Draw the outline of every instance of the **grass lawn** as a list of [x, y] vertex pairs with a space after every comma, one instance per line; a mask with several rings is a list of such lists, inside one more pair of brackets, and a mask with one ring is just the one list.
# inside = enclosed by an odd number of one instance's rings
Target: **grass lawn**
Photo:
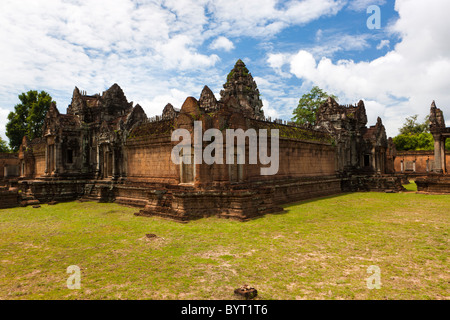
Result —
[[[409, 193], [388, 194], [382, 193], [353, 193], [302, 202], [285, 206], [286, 213], [265, 216], [245, 223], [217, 218], [207, 218], [183, 224], [158, 218], [139, 217], [132, 215], [137, 209], [111, 204], [71, 202], [35, 209], [31, 207], [0, 210], [0, 299], [236, 299], [232, 291], [245, 283], [258, 289], [258, 299], [450, 299], [449, 250], [450, 196]], [[66, 285], [69, 275], [66, 270], [71, 264], [81, 267], [81, 290], [69, 290]], [[381, 288], [369, 290], [367, 286], [368, 266], [377, 265], [381, 271]], [[148, 239], [145, 234], [156, 234], [158, 238]]]

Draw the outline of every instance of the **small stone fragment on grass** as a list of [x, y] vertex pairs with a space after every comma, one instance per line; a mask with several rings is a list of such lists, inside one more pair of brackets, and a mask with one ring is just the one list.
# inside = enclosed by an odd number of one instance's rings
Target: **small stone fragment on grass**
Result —
[[156, 238], [158, 237], [154, 234], [146, 234], [146, 237], [150, 239]]
[[257, 295], [257, 290], [254, 288], [247, 285], [243, 285], [243, 286], [239, 288], [234, 290], [234, 293], [243, 297], [248, 300], [255, 298]]

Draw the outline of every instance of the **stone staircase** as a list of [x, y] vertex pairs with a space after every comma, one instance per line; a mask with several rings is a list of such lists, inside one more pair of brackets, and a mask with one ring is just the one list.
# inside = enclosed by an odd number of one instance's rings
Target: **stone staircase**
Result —
[[93, 183], [89, 183], [85, 184], [84, 190], [84, 194], [80, 200], [83, 201], [87, 201], [108, 202], [114, 202], [114, 194], [113, 190], [114, 186], [111, 182], [95, 182]]
[[95, 187], [95, 183], [89, 183], [84, 186], [84, 193], [80, 200], [83, 201], [99, 201], [99, 194], [97, 188]]
[[21, 206], [38, 205], [40, 204], [40, 201], [34, 197], [33, 192], [32, 194], [31, 188], [27, 188], [26, 192], [19, 193], [20, 197], [20, 204]]

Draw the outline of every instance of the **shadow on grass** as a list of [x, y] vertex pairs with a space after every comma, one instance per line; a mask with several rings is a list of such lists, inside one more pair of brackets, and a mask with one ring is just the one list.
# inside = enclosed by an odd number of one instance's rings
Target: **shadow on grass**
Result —
[[[305, 204], [312, 203], [328, 199], [332, 199], [341, 197], [346, 195], [353, 194], [353, 192], [345, 192], [343, 193], [339, 193], [331, 195], [324, 196], [307, 199], [299, 201], [286, 203], [279, 205], [282, 210], [281, 210], [277, 212], [270, 213], [270, 215], [281, 215], [286, 214], [290, 212], [290, 207]], [[255, 219], [264, 218], [265, 215], [261, 215], [263, 216], [255, 217]]]
[[198, 221], [204, 219], [213, 218], [217, 218], [225, 220], [230, 220], [243, 222], [243, 223], [256, 220], [263, 219], [269, 215], [282, 215], [290, 212], [289, 206], [290, 207], [298, 205], [311, 203], [328, 199], [332, 199], [341, 197], [350, 194], [354, 194], [354, 192], [345, 192], [324, 196], [312, 198], [294, 202], [284, 203], [276, 206], [281, 210], [277, 211], [263, 214], [245, 219], [241, 219], [233, 217], [229, 217], [217, 215], [198, 216], [192, 217], [187, 220], [179, 220], [171, 218], [158, 215], [134, 215], [145, 217], [152, 217], [159, 218], [164, 220], [171, 221], [183, 224], [186, 224], [190, 222]]
[[281, 206], [284, 210], [287, 207], [303, 204], [315, 202], [320, 201], [318, 200], [331, 199], [338, 198], [346, 195], [353, 194], [355, 193], [353, 192], [342, 192], [344, 193], [340, 193], [326, 196], [317, 197], [294, 202], [281, 205]]

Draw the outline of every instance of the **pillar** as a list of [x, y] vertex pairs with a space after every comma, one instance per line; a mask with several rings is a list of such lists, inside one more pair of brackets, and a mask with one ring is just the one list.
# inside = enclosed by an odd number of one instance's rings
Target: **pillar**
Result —
[[445, 148], [445, 144], [446, 138], [443, 137], [441, 140], [440, 146], [441, 148], [441, 165], [442, 171], [445, 175], [446, 171], [446, 161]]
[[442, 161], [442, 157], [441, 152], [442, 154], [442, 148], [441, 143], [442, 145], [442, 139], [440, 134], [436, 135], [433, 135], [434, 141], [434, 160], [435, 164], [434, 168], [434, 172], [439, 173], [443, 173]]
[[375, 162], [376, 166], [376, 170], [377, 174], [381, 174], [381, 160], [380, 151], [378, 150], [375, 151], [375, 156], [376, 160]]
[[111, 158], [112, 162], [111, 164], [112, 166], [112, 177], [115, 178], [116, 178], [116, 159], [115, 154], [116, 156], [115, 148], [112, 148], [111, 154], [112, 156], [112, 160]]
[[45, 153], [45, 175], [48, 175], [48, 160], [49, 162], [48, 155], [49, 157], [48, 153], [48, 150], [49, 146], [47, 145], [46, 144]]
[[377, 172], [377, 158], [376, 149], [374, 146], [371, 151], [372, 155], [372, 167], [374, 172]]
[[97, 178], [99, 177], [100, 171], [100, 148], [98, 144], [96, 146], [96, 164], [95, 173]]
[[57, 175], [59, 172], [59, 159], [60, 157], [58, 156], [60, 151], [60, 148], [57, 146], [60, 144], [55, 141], [53, 154], [54, 156], [54, 175]]
[[47, 157], [46, 161], [47, 171], [47, 175], [51, 175], [53, 172], [55, 168], [55, 151], [54, 144], [50, 145], [48, 145], [47, 150]]
[[358, 156], [356, 148], [356, 137], [354, 136], [352, 136], [351, 141], [350, 157], [351, 165], [352, 167], [359, 168], [360, 166], [357, 160], [358, 158]]

